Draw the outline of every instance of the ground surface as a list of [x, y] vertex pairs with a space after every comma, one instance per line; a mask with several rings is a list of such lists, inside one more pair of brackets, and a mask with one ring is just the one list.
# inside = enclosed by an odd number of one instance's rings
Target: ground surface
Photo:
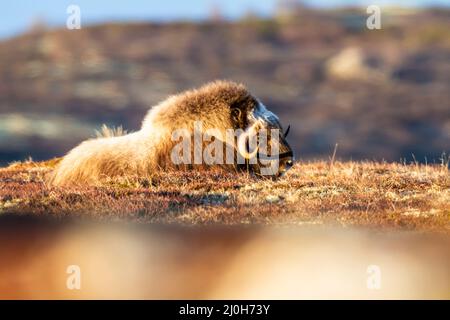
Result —
[[52, 162], [43, 163], [25, 162], [0, 169], [0, 214], [21, 214], [87, 217], [111, 220], [123, 219], [132, 221], [195, 224], [223, 223], [228, 224], [246, 224], [251, 223], [284, 225], [323, 224], [350, 226], [364, 226], [387, 230], [394, 229], [443, 232], [450, 233], [450, 175], [446, 166], [438, 166], [345, 162], [337, 162], [332, 165], [326, 162], [298, 163], [283, 178], [276, 181], [258, 179], [245, 174], [202, 173], [194, 172], [161, 173], [151, 179], [133, 178], [111, 180], [101, 186], [89, 187], [55, 188], [46, 186], [45, 175], [51, 170]]

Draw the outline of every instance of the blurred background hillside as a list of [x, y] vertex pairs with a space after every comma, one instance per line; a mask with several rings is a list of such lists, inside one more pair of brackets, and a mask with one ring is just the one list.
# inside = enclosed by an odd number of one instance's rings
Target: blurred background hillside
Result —
[[137, 130], [148, 108], [171, 94], [220, 78], [242, 82], [287, 124], [291, 124], [290, 141], [300, 159], [328, 158], [333, 152], [335, 144], [339, 144], [337, 156], [343, 159], [412, 160], [412, 153], [419, 162], [438, 162], [443, 152], [450, 152], [450, 9], [442, 2], [411, 2], [415, 6], [405, 7], [403, 2], [381, 1], [382, 30], [367, 30], [366, 25], [366, 7], [358, 1], [325, 1], [301, 3], [295, 0], [267, 1], [194, 1], [188, 6], [182, 1], [148, 1], [126, 1], [120, 7], [99, 1], [104, 7], [91, 5], [86, 1], [71, 2], [80, 6], [82, 29], [69, 31], [65, 27], [67, 0], [56, 4], [52, 1], [16, 1], [5, 6], [0, 31], [0, 164], [31, 157], [36, 160], [62, 155], [82, 140], [93, 136], [103, 123], [114, 126], [122, 125], [128, 131]]

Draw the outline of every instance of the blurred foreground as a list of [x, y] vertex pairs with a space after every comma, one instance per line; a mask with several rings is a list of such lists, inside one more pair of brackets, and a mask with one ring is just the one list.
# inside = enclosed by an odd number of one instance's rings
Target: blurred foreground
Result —
[[[449, 237], [412, 233], [371, 233], [366, 230], [349, 230], [315, 227], [266, 228], [260, 227], [189, 227], [150, 225], [128, 225], [44, 222], [40, 220], [12, 217], [2, 217], [0, 228], [0, 298], [41, 299], [145, 298], [150, 299], [362, 299], [450, 299], [450, 241]], [[69, 290], [66, 284], [70, 275], [65, 272], [70, 265], [79, 266], [81, 290]], [[370, 266], [374, 266], [380, 271], [373, 280]], [[372, 280], [380, 285], [380, 289], [371, 289]]]

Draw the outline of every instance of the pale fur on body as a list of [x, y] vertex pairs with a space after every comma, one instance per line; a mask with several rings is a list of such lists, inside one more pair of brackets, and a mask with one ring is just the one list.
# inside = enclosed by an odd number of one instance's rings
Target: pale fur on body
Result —
[[[150, 176], [159, 170], [180, 169], [171, 160], [170, 155], [173, 148], [178, 142], [172, 140], [172, 132], [177, 129], [184, 128], [193, 133], [195, 121], [201, 121], [204, 131], [210, 128], [217, 128], [225, 137], [225, 130], [230, 129], [246, 128], [254, 117], [252, 113], [258, 103], [243, 85], [225, 81], [216, 81], [197, 89], [188, 91], [171, 97], [150, 109], [143, 122], [141, 129], [136, 132], [120, 136], [115, 136], [107, 132], [106, 136], [85, 141], [70, 151], [57, 166], [49, 178], [50, 184], [55, 185], [80, 184], [96, 184], [106, 177], [123, 176]], [[265, 109], [264, 117], [273, 117], [279, 126], [278, 118], [269, 111]]]

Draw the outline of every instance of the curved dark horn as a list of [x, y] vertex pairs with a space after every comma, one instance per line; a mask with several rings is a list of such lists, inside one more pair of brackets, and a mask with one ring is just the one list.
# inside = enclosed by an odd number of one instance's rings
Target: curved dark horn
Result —
[[284, 134], [284, 138], [286, 138], [289, 133], [290, 129], [290, 125], [289, 125]]

